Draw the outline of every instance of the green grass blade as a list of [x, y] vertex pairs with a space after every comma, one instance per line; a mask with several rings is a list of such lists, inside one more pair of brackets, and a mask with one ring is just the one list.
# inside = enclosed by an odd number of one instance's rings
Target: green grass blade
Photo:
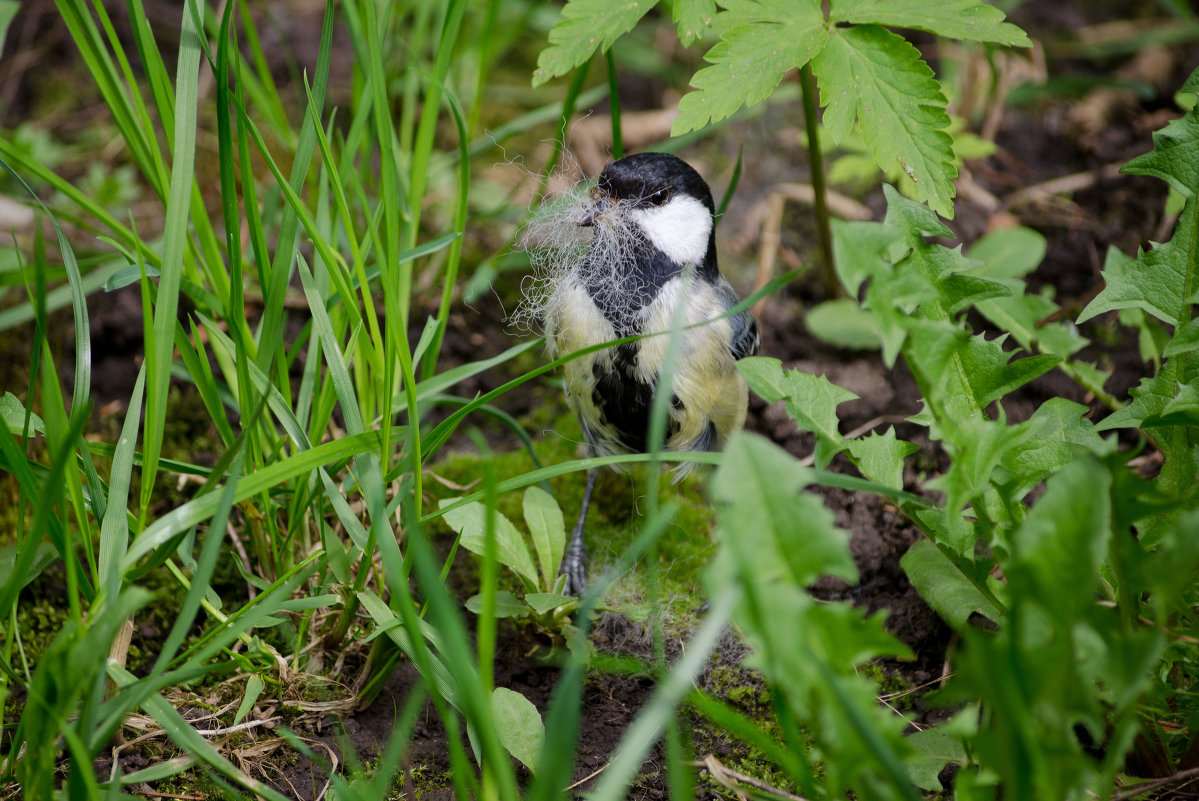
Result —
[[150, 504], [162, 446], [180, 281], [182, 277], [184, 252], [187, 238], [190, 195], [194, 174], [197, 98], [201, 31], [197, 29], [194, 15], [196, 0], [185, 0], [176, 80], [175, 131], [170, 188], [167, 199], [161, 272], [153, 318], [153, 336], [146, 344], [147, 376], [147, 397], [143, 455], [144, 463], [140, 504], [144, 515]]

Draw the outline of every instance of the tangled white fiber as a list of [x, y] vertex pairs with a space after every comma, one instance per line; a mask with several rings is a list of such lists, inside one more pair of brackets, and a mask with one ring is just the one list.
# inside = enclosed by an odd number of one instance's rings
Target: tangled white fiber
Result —
[[627, 212], [634, 202], [626, 200], [612, 201], [592, 225], [579, 224], [597, 203], [590, 194], [591, 184], [584, 183], [562, 195], [545, 199], [516, 238], [515, 247], [529, 254], [533, 272], [522, 281], [522, 301], [507, 320], [513, 327], [521, 331], [543, 332], [546, 312], [554, 302], [555, 292], [573, 282], [584, 283], [603, 312], [628, 311], [630, 297], [648, 288], [648, 283], [629, 267], [638, 263], [649, 245]]

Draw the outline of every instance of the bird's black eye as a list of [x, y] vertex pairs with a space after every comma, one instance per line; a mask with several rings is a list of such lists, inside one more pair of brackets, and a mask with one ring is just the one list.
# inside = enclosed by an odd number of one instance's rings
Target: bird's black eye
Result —
[[669, 199], [670, 195], [667, 189], [662, 189], [648, 194], [644, 199], [645, 203], [652, 206], [660, 206], [666, 203]]

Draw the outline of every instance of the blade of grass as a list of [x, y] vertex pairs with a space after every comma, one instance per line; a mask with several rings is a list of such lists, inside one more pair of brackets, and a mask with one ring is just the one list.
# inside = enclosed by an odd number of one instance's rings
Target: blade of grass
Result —
[[143, 454], [144, 461], [140, 499], [141, 517], [145, 518], [149, 508], [157, 474], [166, 416], [166, 405], [180, 282], [187, 234], [191, 186], [194, 179], [194, 168], [200, 32], [196, 27], [193, 13], [196, 0], [185, 0], [176, 78], [175, 133], [169, 193], [167, 197], [161, 272], [153, 318], [153, 335], [146, 344], [147, 384], [146, 412]]

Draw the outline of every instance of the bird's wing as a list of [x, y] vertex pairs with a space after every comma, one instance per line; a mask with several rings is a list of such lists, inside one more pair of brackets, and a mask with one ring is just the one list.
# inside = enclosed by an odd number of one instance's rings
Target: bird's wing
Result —
[[[745, 309], [728, 318], [731, 329], [729, 348], [735, 360], [754, 355], [758, 350], [760, 343], [760, 336], [758, 326], [749, 309]], [[726, 311], [740, 302], [740, 298], [724, 276], [720, 275], [715, 285], [716, 292]]]

